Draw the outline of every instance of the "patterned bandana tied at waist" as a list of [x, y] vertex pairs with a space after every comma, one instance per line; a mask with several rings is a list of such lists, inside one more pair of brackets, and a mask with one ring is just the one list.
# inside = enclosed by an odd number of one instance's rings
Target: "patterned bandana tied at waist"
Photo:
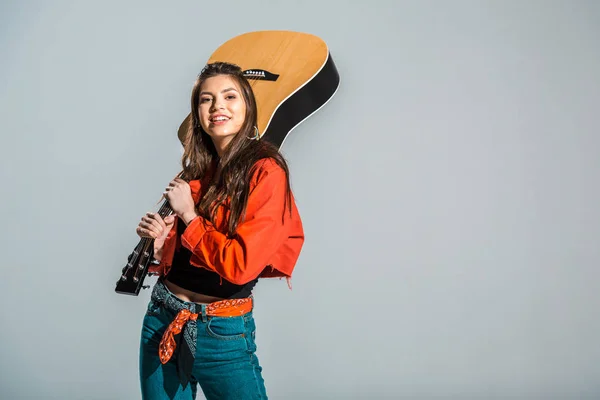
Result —
[[252, 297], [237, 299], [232, 299], [219, 301], [208, 304], [202, 304], [183, 301], [170, 292], [160, 279], [155, 285], [152, 292], [151, 300], [168, 311], [176, 315], [163, 334], [159, 347], [159, 357], [162, 364], [166, 364], [172, 357], [176, 349], [178, 349], [177, 366], [181, 384], [185, 387], [190, 379], [196, 353], [197, 325], [196, 321], [199, 318], [206, 323], [208, 317], [235, 317], [243, 315], [251, 311], [253, 307]]

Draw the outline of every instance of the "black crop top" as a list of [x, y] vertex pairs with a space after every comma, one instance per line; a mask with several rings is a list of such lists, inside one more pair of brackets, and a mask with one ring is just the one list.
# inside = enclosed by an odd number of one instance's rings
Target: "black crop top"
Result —
[[[243, 285], [237, 285], [228, 281], [215, 272], [204, 268], [194, 266], [190, 264], [191, 251], [181, 245], [179, 250], [175, 252], [170, 270], [166, 277], [171, 282], [183, 288], [200, 294], [229, 299], [249, 297], [254, 286], [256, 285], [258, 278]], [[182, 221], [178, 221], [178, 235], [182, 234], [186, 227]]]

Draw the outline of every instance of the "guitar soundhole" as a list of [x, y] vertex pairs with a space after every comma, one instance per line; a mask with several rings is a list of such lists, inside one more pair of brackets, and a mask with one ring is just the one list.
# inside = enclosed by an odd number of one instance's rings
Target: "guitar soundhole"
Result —
[[243, 76], [250, 80], [257, 80], [276, 81], [280, 75], [262, 69], [249, 69], [243, 71]]

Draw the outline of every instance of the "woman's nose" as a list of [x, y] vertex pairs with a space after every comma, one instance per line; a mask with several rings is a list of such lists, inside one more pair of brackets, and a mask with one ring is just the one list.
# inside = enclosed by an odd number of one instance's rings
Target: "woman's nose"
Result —
[[212, 105], [212, 110], [214, 110], [223, 109], [224, 107], [223, 102], [220, 100], [215, 100]]

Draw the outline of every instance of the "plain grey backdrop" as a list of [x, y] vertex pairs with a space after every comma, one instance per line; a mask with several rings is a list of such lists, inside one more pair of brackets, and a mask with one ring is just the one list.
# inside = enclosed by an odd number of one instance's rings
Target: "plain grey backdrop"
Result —
[[600, 308], [599, 303], [600, 205], [600, 3], [596, 1], [225, 1], [12, 1], [0, 5], [1, 215], [0, 399], [139, 399], [137, 363], [140, 326], [150, 291], [136, 298], [114, 294], [114, 286], [126, 257], [138, 241], [134, 230], [143, 213], [154, 209], [165, 185], [178, 171], [181, 148], [175, 132], [187, 113], [192, 83], [211, 52], [226, 40], [250, 30], [282, 29], [314, 33], [327, 41], [342, 78], [339, 91], [326, 106], [294, 130], [281, 149], [291, 165], [293, 186], [308, 238], [295, 271], [292, 291], [280, 280], [261, 281], [255, 290], [258, 352], [271, 399], [600, 399]]

